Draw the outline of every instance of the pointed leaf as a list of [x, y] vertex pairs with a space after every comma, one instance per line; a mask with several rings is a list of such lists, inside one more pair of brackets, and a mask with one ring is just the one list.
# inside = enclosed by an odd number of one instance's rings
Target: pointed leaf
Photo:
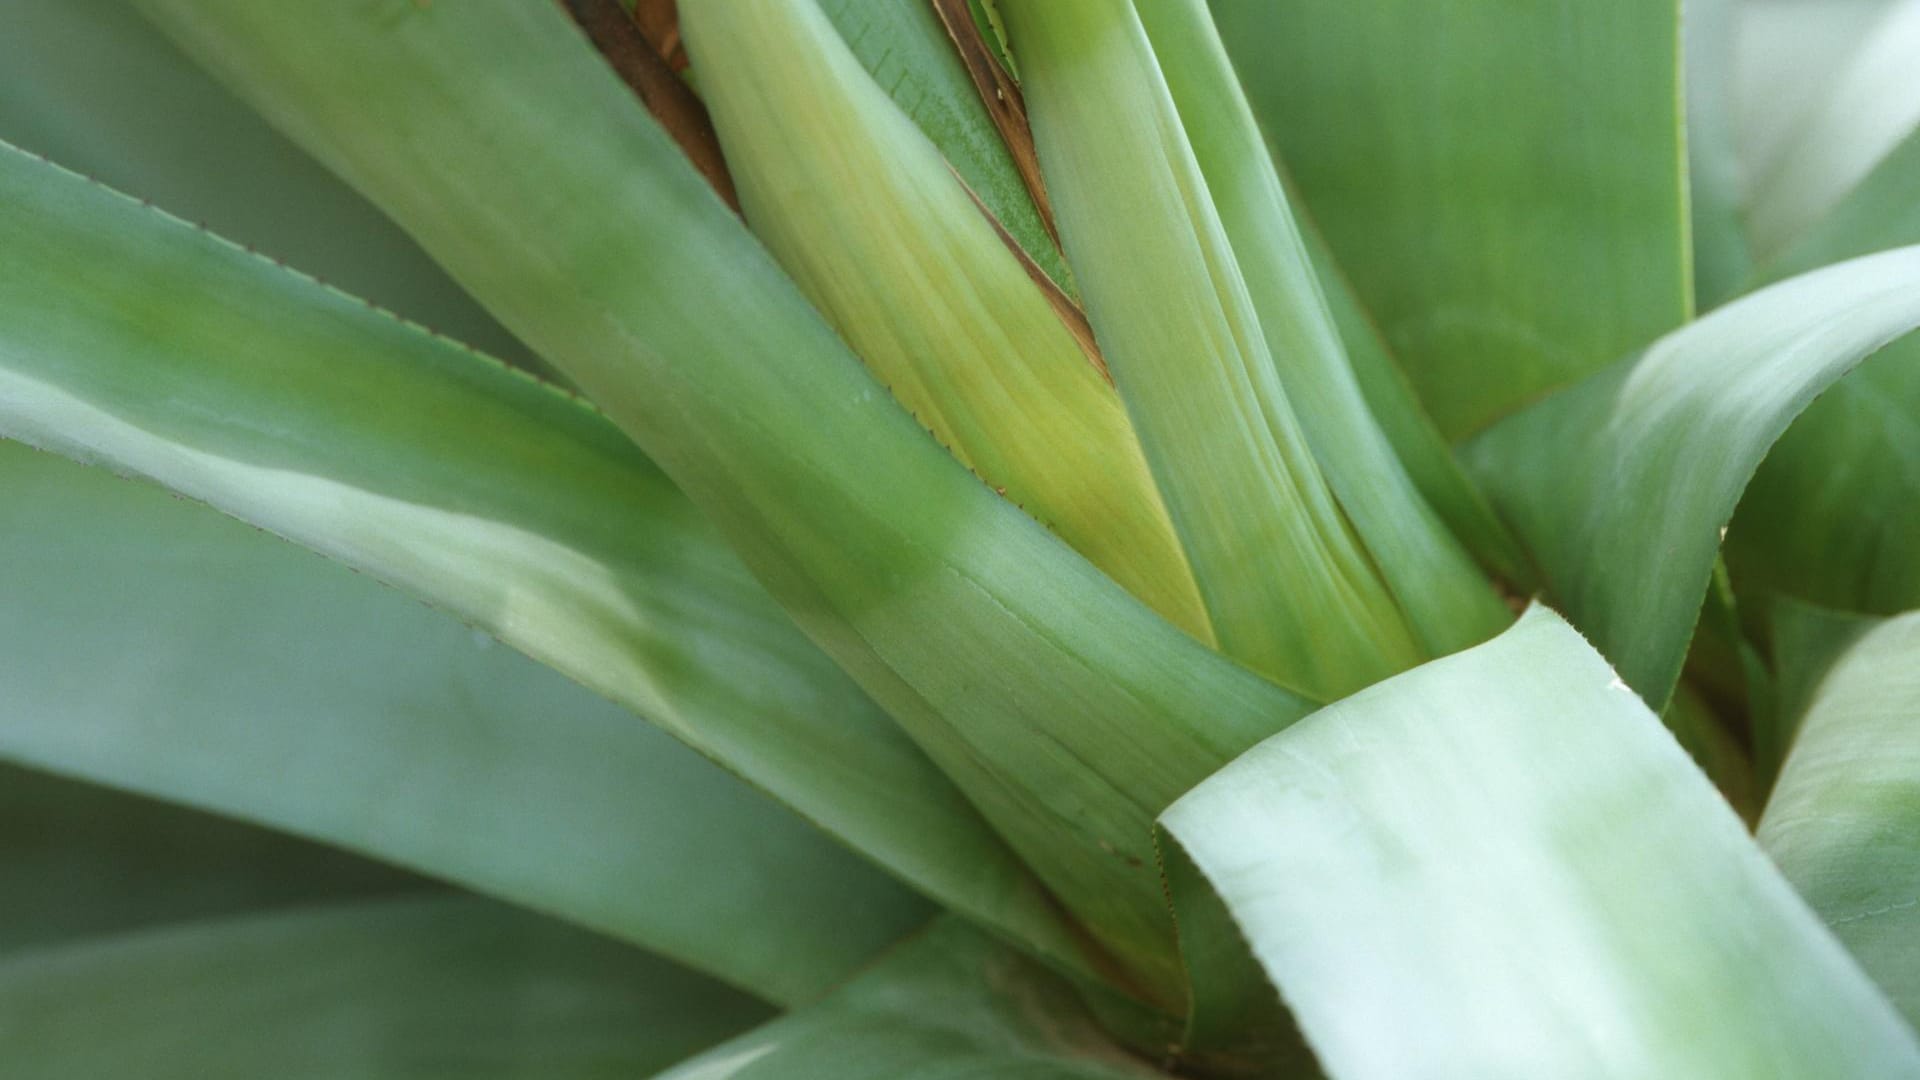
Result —
[[1748, 480], [1772, 444], [1813, 397], [1887, 342], [1920, 325], [1920, 248], [1906, 248], [1806, 274], [1729, 304], [1593, 377], [1510, 418], [1467, 447], [1468, 462], [1493, 501], [1533, 551], [1555, 600], [1650, 704], [1663, 708], [1678, 676], [1726, 525]]

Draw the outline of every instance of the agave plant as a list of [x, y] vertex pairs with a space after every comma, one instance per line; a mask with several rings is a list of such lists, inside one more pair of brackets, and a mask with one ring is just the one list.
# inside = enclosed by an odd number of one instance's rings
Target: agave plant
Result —
[[1897, 340], [1920, 325], [1918, 0], [1452, 0], [659, 0], [12, 1], [0, 50], [0, 376], [0, 807], [0, 1067], [15, 1077], [1018, 1077], [1920, 1077], [1920, 373]]

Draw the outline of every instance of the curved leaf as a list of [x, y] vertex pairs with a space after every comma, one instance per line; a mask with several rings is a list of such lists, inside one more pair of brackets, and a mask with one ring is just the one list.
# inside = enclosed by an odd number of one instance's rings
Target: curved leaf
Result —
[[1677, 679], [1726, 525], [1745, 486], [1768, 449], [1812, 398], [1882, 345], [1920, 325], [1920, 248], [1906, 248], [1807, 274], [1731, 303], [1593, 377], [1508, 419], [1467, 447], [1467, 461], [1494, 503], [1534, 553], [1556, 601], [1649, 704], [1663, 708]]
[[798, 631], [669, 481], [602, 417], [560, 393], [8, 148], [0, 156], [0, 375], [0, 433], [145, 475], [413, 592], [633, 710], [722, 762], [923, 889], [1023, 940], [1056, 941], [1066, 933], [1050, 901], [947, 780], [845, 675]]
[[32, 1078], [138, 1076], [152, 1080], [265, 1077], [293, 1080], [410, 1080], [454, 1076], [476, 1080], [628, 1080], [672, 1063], [765, 1017], [765, 1005], [656, 958], [529, 914], [468, 897], [357, 904], [188, 925], [20, 956], [0, 964], [0, 1033], [10, 1075]]
[[[499, 0], [418, 7], [409, 1], [265, 9], [243, 0], [145, 5], [202, 58], [390, 212], [509, 326], [578, 379], [706, 511], [802, 626], [906, 727], [1121, 964], [1113, 980], [1171, 1009], [1181, 980], [1150, 842], [1152, 816], [1220, 764], [1306, 708], [1307, 703], [1208, 650], [1160, 618], [976, 479], [931, 439], [851, 355], [556, 10]], [[1064, 946], [1053, 955], [1087, 966]]]
[[386, 587], [155, 489], [0, 440], [0, 470], [11, 505], [0, 526], [0, 610], [34, 615], [0, 621], [0, 757], [239, 817], [438, 875], [650, 947], [784, 1003], [812, 998], [927, 916], [925, 904], [794, 817], [637, 718]]
[[1773, 1078], [1920, 1076], [1920, 1043], [1773, 867], [1737, 818], [1650, 713], [1573, 629], [1538, 606], [1493, 642], [1423, 666], [1330, 706], [1258, 746], [1170, 808], [1161, 822], [1220, 895], [1330, 1074], [1340, 1080], [1442, 1076]]
[[1881, 621], [1857, 620], [1799, 605], [1783, 604], [1775, 606], [1776, 642], [1796, 641], [1812, 647], [1780, 652], [1784, 678], [1804, 684], [1807, 692], [1793, 716], [1782, 717], [1795, 734], [1758, 829], [1758, 839], [1787, 877], [1910, 1021], [1920, 1025], [1920, 722], [1920, 612]]
[[1444, 435], [1456, 441], [1547, 392], [1575, 381], [1684, 321], [1689, 316], [1683, 146], [1679, 113], [1679, 0], [1548, 0], [1519, 4], [1504, 0], [1297, 0], [1272, 4], [1215, 0], [1214, 13], [1247, 92], [1337, 256]]
[[944, 921], [896, 949], [860, 977], [826, 999], [722, 1045], [662, 1075], [661, 1080], [784, 1080], [795, 1077], [833, 1077], [837, 1080], [942, 1080], [949, 1077], [1014, 1077], [1023, 1080], [1111, 1080], [1164, 1076], [1130, 1059], [1107, 1041], [1068, 986], [1016, 955], [952, 921]]

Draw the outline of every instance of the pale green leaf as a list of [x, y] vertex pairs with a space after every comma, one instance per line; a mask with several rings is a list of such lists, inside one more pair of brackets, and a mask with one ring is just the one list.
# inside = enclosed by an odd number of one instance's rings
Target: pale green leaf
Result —
[[[275, 7], [200, 1], [145, 5], [196, 54], [395, 217], [514, 331], [579, 380], [711, 517], [790, 612], [940, 763], [1097, 939], [1121, 957], [1117, 980], [1171, 1009], [1181, 978], [1150, 844], [1152, 816], [1226, 760], [1307, 708], [1303, 701], [1211, 652], [1157, 616], [969, 473], [899, 407], [844, 346], [555, 8], [506, 2]], [[1087, 962], [1056, 946], [1065, 963]]]
[[428, 1080], [634, 1080], [765, 1018], [764, 1004], [646, 954], [486, 900], [455, 898], [370, 902], [196, 923], [19, 955], [0, 963], [0, 1036], [9, 1076], [27, 1080], [135, 1076], [148, 1080], [337, 1080]]
[[832, 662], [802, 636], [670, 482], [600, 416], [561, 394], [13, 150], [0, 151], [0, 247], [22, 255], [0, 266], [0, 433], [147, 476], [408, 590], [631, 709], [714, 757], [922, 889], [1023, 939], [1065, 934], [1048, 899], [953, 787]]
[[965, 1077], [1018, 1078], [1022, 1080], [1119, 1080], [1163, 1075], [1127, 1057], [1104, 1037], [1070, 987], [1015, 954], [950, 920], [903, 944], [833, 996], [715, 1048], [662, 1075], [661, 1080], [785, 1080], [818, 1077], [840, 1080], [944, 1080]]
[[1424, 655], [1412, 629], [1326, 481], [1290, 399], [1224, 224], [1145, 32], [1131, 7], [1094, 0], [1025, 0], [1000, 5], [1021, 70], [1036, 143], [1064, 244], [1093, 326], [1185, 550], [1222, 652], [1312, 696], [1331, 698], [1416, 663]]
[[894, 397], [978, 475], [1171, 620], [1209, 644], [1213, 638], [1192, 575], [1118, 395], [1093, 356], [1020, 262], [941, 155], [845, 49], [824, 17], [808, 3], [764, 4], [688, 0], [680, 6], [681, 25], [750, 227]]
[[1559, 616], [1537, 606], [1494, 642], [1426, 665], [1333, 705], [1261, 744], [1172, 807], [1162, 823], [1219, 894], [1333, 1078], [1469, 1077], [1883, 1078], [1920, 1076], [1920, 1046], [1895, 1012], [1765, 857], [1737, 818], [1640, 701]]
[[1649, 703], [1663, 708], [1678, 676], [1726, 526], [1743, 489], [1773, 443], [1813, 397], [1881, 346], [1920, 325], [1920, 248], [1906, 248], [1815, 271], [1731, 303], [1584, 381], [1506, 420], [1467, 447], [1469, 465], [1493, 501], [1534, 553], [1554, 600]]
[[1341, 263], [1443, 433], [1456, 441], [1548, 391], [1574, 381], [1681, 323], [1689, 314], [1677, 0], [1448, 0], [1291, 0], [1285, 3], [1215, 0], [1216, 19], [1251, 100]]
[[1427, 652], [1437, 656], [1486, 640], [1512, 620], [1488, 582], [1416, 487], [1370, 410], [1320, 285], [1272, 158], [1202, 0], [1159, 0], [1137, 8], [1249, 293], [1270, 358], [1329, 486]]
[[1853, 619], [1798, 604], [1775, 606], [1776, 642], [1803, 648], [1776, 648], [1787, 678], [1803, 684], [1806, 693], [1781, 720], [1792, 733], [1790, 748], [1758, 828], [1759, 841], [1802, 895], [1912, 1023], [1920, 1024], [1920, 613], [1880, 621]]
[[1744, 177], [1736, 140], [1735, 67], [1738, 48], [1736, 37], [1741, 5], [1751, 0], [1681, 0], [1691, 236], [1694, 267], [1694, 293], [1697, 309], [1709, 309], [1736, 294], [1753, 267], [1742, 209]]
[[422, 870], [656, 949], [781, 1002], [810, 999], [927, 915], [924, 903], [802, 822], [634, 716], [387, 587], [151, 487], [0, 441], [0, 472], [13, 507], [0, 524], [0, 610], [34, 614], [0, 623], [0, 757], [248, 820]]

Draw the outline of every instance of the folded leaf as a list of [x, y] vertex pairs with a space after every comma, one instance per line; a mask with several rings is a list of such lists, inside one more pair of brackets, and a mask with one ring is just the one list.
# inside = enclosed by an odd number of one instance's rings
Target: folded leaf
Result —
[[1511, 417], [1467, 446], [1467, 462], [1482, 486], [1536, 556], [1551, 596], [1651, 705], [1663, 708], [1674, 686], [1727, 523], [1748, 480], [1772, 444], [1813, 397], [1887, 342], [1920, 325], [1920, 248], [1906, 248], [1810, 273], [1731, 303], [1610, 368]]
[[[1150, 844], [1152, 816], [1216, 767], [1305, 709], [1307, 703], [1212, 652], [1164, 621], [967, 472], [892, 400], [795, 289], [556, 9], [501, 0], [420, 6], [393, 0], [363, 9], [314, 4], [268, 11], [250, 2], [146, 4], [192, 50], [392, 214], [510, 327], [579, 380], [717, 524], [801, 625], [927, 749], [1099, 942], [1120, 957], [1109, 977], [1171, 1010], [1179, 999], [1179, 967]], [[1052, 954], [1084, 968], [1094, 962], [1056, 947]]]
[[1170, 619], [1208, 643], [1213, 637], [1190, 571], [1122, 404], [1087, 341], [1079, 340], [935, 147], [889, 99], [809, 2], [763, 6], [689, 0], [680, 6], [681, 23], [751, 228], [895, 398], [977, 474]]
[[1272, 343], [1249, 293], [1256, 282], [1243, 272], [1147, 36], [1131, 7], [1092, 0], [1040, 0], [1000, 5], [1022, 73], [1041, 164], [1056, 207], [1058, 225], [1097, 336], [1185, 549], [1221, 651], [1313, 697], [1332, 698], [1418, 662], [1424, 656], [1413, 630], [1325, 479], [1273, 360]]
[[0, 610], [34, 614], [0, 624], [0, 757], [248, 820], [422, 870], [652, 948], [784, 1003], [811, 999], [926, 917], [925, 904], [787, 812], [633, 716], [452, 620], [374, 582], [162, 491], [0, 441], [0, 475], [13, 505], [0, 523]]
[[[184, 920], [239, 914], [259, 909], [437, 891], [435, 884], [394, 868], [263, 829], [50, 774], [0, 765], [0, 871], [7, 885], [0, 893], [0, 959], [21, 950]], [[17, 471], [0, 466], [9, 483], [22, 479]], [[7, 460], [21, 451], [0, 448], [0, 460]], [[82, 471], [55, 462], [54, 472]]]
[[660, 1076], [660, 1080], [776, 1080], [795, 1077], [833, 1077], [837, 1080], [942, 1080], [949, 1077], [1018, 1077], [1024, 1080], [1106, 1080], [1165, 1076], [1131, 1059], [1107, 1041], [1067, 984], [950, 919], [898, 947], [878, 964], [827, 999], [721, 1045]]
[[921, 888], [1023, 940], [1060, 941], [1067, 933], [1050, 901], [952, 786], [866, 696], [797, 630], [668, 480], [599, 415], [559, 393], [11, 149], [0, 152], [0, 245], [24, 255], [0, 268], [0, 433], [149, 477], [413, 592], [633, 710], [730, 767]]
[[1879, 621], [1850, 618], [1800, 605], [1775, 606], [1776, 641], [1803, 644], [1799, 650], [1778, 652], [1788, 678], [1808, 691], [1786, 720], [1792, 743], [1758, 828], [1758, 839], [1786, 876], [1912, 1024], [1920, 1024], [1920, 722], [1920, 613]]
[[0, 1033], [11, 1075], [26, 1077], [138, 1076], [152, 1080], [269, 1076], [289, 1080], [410, 1080], [454, 1076], [476, 1080], [626, 1080], [656, 1070], [762, 1019], [768, 1009], [751, 998], [654, 957], [527, 913], [468, 897], [363, 903], [200, 923], [27, 954], [0, 963]]
[[1317, 461], [1341, 507], [1427, 652], [1436, 656], [1475, 644], [1502, 630], [1513, 617], [1417, 488], [1368, 407], [1309, 257], [1272, 158], [1202, 0], [1163, 0], [1137, 8], [1251, 298], [1271, 359]]
[[1333, 705], [1259, 745], [1169, 809], [1162, 824], [1219, 894], [1331, 1076], [1343, 1080], [1421, 1077], [1920, 1077], [1920, 1043], [1764, 856], [1743, 825], [1641, 702], [1559, 616], [1537, 606], [1494, 642], [1426, 665]]
[[1679, 0], [1550, 0], [1521, 4], [1500, 0], [1297, 0], [1271, 4], [1215, 0], [1216, 18], [1247, 92], [1338, 258], [1443, 433], [1455, 442], [1556, 387], [1571, 383], [1686, 320], [1689, 297], [1680, 96]]

